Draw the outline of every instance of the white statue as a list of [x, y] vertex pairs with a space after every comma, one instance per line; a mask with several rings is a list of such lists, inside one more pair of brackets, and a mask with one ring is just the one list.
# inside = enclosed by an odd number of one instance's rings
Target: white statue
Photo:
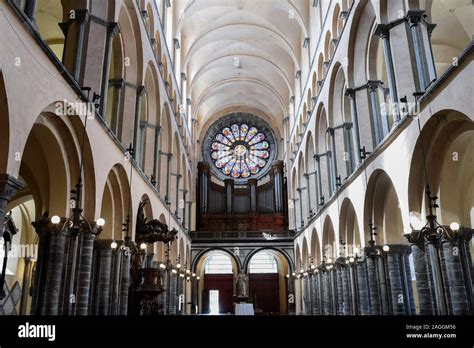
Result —
[[248, 285], [249, 279], [246, 273], [239, 273], [236, 280], [237, 290], [237, 297], [240, 298], [248, 298]]

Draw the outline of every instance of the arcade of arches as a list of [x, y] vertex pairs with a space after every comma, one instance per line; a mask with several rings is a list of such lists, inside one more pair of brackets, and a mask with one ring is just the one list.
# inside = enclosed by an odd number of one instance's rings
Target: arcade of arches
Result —
[[340, 315], [447, 315], [474, 314], [473, 280], [474, 177], [473, 54], [474, 10], [469, 0], [217, 0], [0, 0], [0, 231], [2, 235], [0, 313], [50, 315], [156, 315], [233, 314], [250, 307], [255, 314]]

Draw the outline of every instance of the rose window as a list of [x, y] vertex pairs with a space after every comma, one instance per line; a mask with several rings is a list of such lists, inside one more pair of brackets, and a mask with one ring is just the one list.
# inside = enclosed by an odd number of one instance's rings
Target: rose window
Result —
[[259, 173], [261, 169], [265, 167], [270, 157], [270, 145], [267, 140], [267, 136], [256, 127], [245, 124], [233, 124], [232, 126], [223, 128], [214, 138], [211, 147], [211, 157], [215, 166], [219, 170], [225, 175], [234, 178], [246, 178]]

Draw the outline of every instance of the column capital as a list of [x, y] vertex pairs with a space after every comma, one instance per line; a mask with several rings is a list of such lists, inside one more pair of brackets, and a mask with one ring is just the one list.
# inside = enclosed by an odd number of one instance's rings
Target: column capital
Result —
[[273, 168], [279, 169], [283, 170], [284, 164], [285, 163], [281, 160], [277, 160], [273, 162], [271, 166]]
[[423, 10], [409, 10], [407, 13], [406, 18], [410, 26], [410, 27], [415, 26], [417, 26], [420, 22], [424, 21], [424, 19], [426, 16], [425, 11]]
[[379, 36], [382, 39], [388, 39], [390, 36], [390, 28], [388, 25], [382, 24], [377, 24], [375, 29], [374, 34], [375, 35]]
[[367, 83], [367, 87], [372, 93], [372, 91], [376, 91], [379, 87], [380, 86], [382, 85], [382, 81], [378, 80], [368, 80]]
[[88, 9], [77, 9], [75, 10], [74, 11], [74, 18], [71, 18], [71, 16], [69, 16], [69, 19], [74, 21], [74, 20], [82, 24], [87, 22], [92, 18]]
[[110, 22], [107, 26], [107, 34], [112, 37], [116, 36], [119, 32], [120, 34], [120, 27], [118, 23], [116, 22]]
[[227, 188], [227, 186], [231, 186], [233, 187], [235, 183], [234, 180], [235, 179], [226, 179], [225, 178], [224, 183]]
[[351, 122], [344, 122], [343, 124], [343, 128], [347, 130], [349, 130], [353, 127], [353, 123]]
[[0, 200], [4, 200], [9, 201], [16, 193], [19, 190], [23, 187], [23, 183], [19, 180], [8, 174], [0, 174]]
[[313, 154], [313, 159], [315, 159], [318, 163], [319, 161], [321, 156], [319, 154], [315, 154], [314, 156]]
[[345, 92], [345, 96], [347, 96], [351, 99], [354, 99], [355, 98], [356, 90], [352, 88], [347, 88]]
[[330, 134], [332, 136], [334, 135], [335, 129], [332, 127], [328, 127], [326, 130], [326, 132]]
[[248, 182], [250, 186], [257, 186], [258, 182], [258, 180], [256, 179], [249, 179]]
[[147, 93], [145, 86], [142, 85], [137, 87], [137, 96], [141, 97], [145, 94]]

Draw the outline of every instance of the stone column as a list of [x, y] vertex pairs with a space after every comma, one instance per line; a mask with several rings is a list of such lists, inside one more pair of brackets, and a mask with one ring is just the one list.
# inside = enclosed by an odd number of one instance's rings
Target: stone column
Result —
[[98, 292], [97, 296], [98, 300], [98, 315], [108, 315], [110, 308], [110, 283], [111, 269], [111, 265], [112, 249], [103, 247], [100, 251], [100, 261], [98, 279]]
[[160, 164], [161, 154], [160, 156], [161, 148], [160, 138], [161, 136], [161, 128], [160, 126], [156, 126], [155, 130], [154, 147], [153, 168], [152, 179], [152, 183], [158, 190], [159, 186], [159, 183], [157, 182], [158, 174], [158, 168], [160, 168]]
[[81, 242], [82, 242], [81, 249], [81, 253], [79, 269], [78, 275], [77, 292], [77, 296], [76, 315], [85, 315], [89, 314], [89, 298], [91, 283], [91, 279], [92, 263], [93, 255], [94, 235], [88, 233], [82, 235]]
[[382, 119], [381, 119], [379, 102], [378, 95], [378, 88], [381, 81], [368, 81], [368, 89], [369, 93], [371, 110], [372, 114], [372, 120], [373, 122], [376, 145], [380, 143], [383, 139], [385, 135], [384, 129], [382, 127], [381, 123]]
[[337, 189], [337, 186], [336, 179], [338, 175], [337, 162], [337, 156], [335, 138], [335, 132], [334, 128], [328, 128], [327, 131], [329, 135], [331, 149], [330, 153], [331, 165], [331, 182], [332, 190], [334, 193]]
[[209, 165], [203, 162], [199, 162], [198, 165], [199, 188], [199, 200], [200, 198], [199, 207], [200, 211], [203, 215], [208, 213], [208, 192], [209, 170]]
[[[125, 85], [125, 80], [123, 79], [114, 79], [116, 80], [111, 80], [109, 81], [109, 85], [114, 87], [118, 89], [118, 98], [115, 113], [116, 114], [112, 116], [112, 122], [110, 126], [114, 134], [120, 139], [122, 130], [119, 128], [120, 124], [120, 117], [121, 111], [122, 101], [124, 97]], [[107, 116], [104, 113], [103, 117]]]
[[118, 24], [119, 23], [113, 22], [107, 25], [107, 34], [105, 44], [104, 61], [103, 59], [102, 74], [101, 89], [100, 96], [101, 96], [99, 109], [99, 113], [101, 117], [105, 119], [106, 113], [108, 92], [109, 80], [110, 65], [112, 50], [112, 43], [114, 36], [120, 32]]
[[175, 205], [175, 215], [179, 220], [179, 193], [180, 189], [179, 186], [182, 175], [178, 174], [176, 174], [176, 189], [175, 196], [176, 194]]
[[393, 114], [395, 123], [400, 121], [400, 116], [398, 106], [398, 95], [397, 91], [395, 74], [390, 41], [390, 30], [388, 26], [383, 24], [378, 24], [376, 28], [375, 34], [381, 38], [383, 44], [384, 52], [385, 63], [386, 67], [389, 92], [392, 104], [390, 108]]
[[382, 257], [376, 257], [376, 265], [378, 285], [379, 290], [380, 294], [380, 298], [382, 307], [382, 314], [387, 315], [391, 313], [391, 303], [389, 300], [391, 296], [391, 288], [390, 281], [388, 277], [388, 272], [386, 268], [387, 266], [386, 260]]
[[446, 268], [446, 276], [447, 287], [449, 290], [449, 295], [453, 313], [453, 315], [466, 315], [470, 314], [470, 301], [473, 295], [468, 293], [468, 284], [466, 284], [461, 256], [460, 243], [458, 236], [453, 237], [452, 239], [442, 238], [441, 243], [442, 252], [444, 255], [444, 260]]
[[141, 154], [143, 150], [140, 146], [140, 125], [141, 109], [142, 99], [146, 92], [145, 87], [143, 86], [138, 86], [137, 91], [135, 103], [134, 129], [133, 138], [133, 142], [134, 158], [137, 162], [141, 158]]
[[[44, 293], [44, 302], [42, 313], [44, 315], [60, 315], [59, 310], [63, 270], [65, 250], [66, 234], [65, 232], [57, 232], [51, 236], [51, 240], [49, 248], [49, 255], [47, 265], [46, 283]], [[41, 284], [37, 284], [36, 286], [41, 286]]]
[[323, 273], [323, 290], [324, 300], [323, 315], [332, 315], [334, 311], [333, 304], [333, 296], [332, 279], [331, 274], [328, 270]]
[[258, 204], [257, 189], [257, 185], [258, 181], [255, 179], [249, 179], [248, 182], [249, 182], [250, 194], [250, 201], [251, 213], [256, 214], [258, 211]]
[[280, 160], [275, 162], [272, 166], [272, 171], [274, 183], [274, 213], [282, 213], [284, 208], [283, 201], [284, 197], [283, 180], [283, 161]]
[[167, 167], [166, 186], [166, 191], [165, 200], [166, 204], [171, 204], [170, 195], [170, 186], [171, 168], [171, 164], [173, 155], [169, 153], [170, 154], [166, 154], [167, 158]]
[[420, 231], [412, 231], [411, 233], [406, 235], [406, 237], [410, 243], [413, 258], [416, 281], [416, 285], [420, 310], [420, 315], [435, 315], [434, 304], [430, 287], [430, 280], [425, 252], [425, 241]]
[[353, 124], [351, 123], [345, 122], [343, 125], [343, 133], [344, 139], [346, 146], [346, 151], [344, 155], [347, 159], [349, 163], [349, 170], [351, 174], [355, 169], [356, 168], [355, 163], [354, 156], [354, 152], [351, 135], [351, 129], [353, 128]]
[[82, 64], [84, 53], [85, 31], [90, 19], [90, 12], [86, 9], [75, 9], [74, 12], [74, 18], [68, 17], [68, 22], [61, 23], [60, 26], [66, 38], [64, 48], [63, 61], [66, 67], [76, 80], [81, 84], [82, 76]]
[[410, 252], [410, 247], [406, 245], [389, 245], [389, 249], [386, 255], [387, 266], [388, 270], [388, 276], [390, 283], [390, 288], [391, 314], [398, 315], [412, 315], [412, 306], [413, 300], [411, 282], [411, 274], [407, 272], [408, 256]]
[[310, 274], [310, 288], [311, 302], [311, 306], [312, 312], [311, 310], [311, 315], [317, 315], [318, 307], [317, 285], [317, 274], [311, 273]]
[[420, 29], [419, 25], [422, 20], [422, 17], [425, 11], [408, 11], [407, 16], [408, 24], [409, 24], [412, 37], [414, 52], [415, 50], [415, 59], [416, 63], [418, 80], [419, 84], [419, 92], [424, 92], [429, 83], [428, 76], [426, 58], [423, 49], [423, 45], [421, 40], [421, 36]]
[[336, 267], [333, 272], [334, 272], [336, 293], [336, 314], [339, 315], [344, 315], [344, 296], [343, 292], [342, 273], [342, 267], [338, 266], [336, 266]]
[[314, 158], [316, 162], [317, 167], [316, 174], [316, 179], [318, 194], [318, 206], [321, 206], [324, 199], [323, 193], [322, 190], [321, 168], [320, 161], [320, 155], [314, 155]]
[[370, 303], [371, 298], [369, 290], [369, 284], [367, 268], [367, 258], [362, 260], [357, 260], [356, 263], [357, 287], [358, 293], [359, 310], [361, 315], [371, 315], [371, 301]]
[[351, 314], [354, 315], [358, 315], [359, 313], [359, 305], [358, 298], [359, 290], [358, 292], [357, 282], [356, 265], [355, 263], [351, 263], [348, 269], [349, 284], [349, 288], [351, 303]]
[[[232, 214], [233, 212], [233, 198], [234, 184], [234, 180], [232, 179], [226, 179], [224, 180], [226, 199], [226, 213], [228, 214]], [[256, 204], [256, 200], [254, 203], [255, 196], [254, 197], [251, 193], [251, 202], [252, 212], [254, 212], [252, 204]], [[249, 181], [250, 189], [252, 194], [252, 184], [249, 179]], [[255, 195], [255, 186], [253, 189], [253, 194]]]
[[301, 228], [305, 226], [304, 225], [303, 212], [302, 193], [302, 188], [297, 188], [299, 203], [300, 221], [300, 226]]
[[439, 242], [439, 236], [428, 236], [426, 240], [427, 251], [428, 255], [428, 264], [430, 268], [430, 274], [432, 278], [432, 283], [434, 295], [436, 314], [441, 315], [448, 315], [448, 305], [446, 302], [445, 288], [443, 283], [442, 264], [440, 261], [440, 258], [438, 254], [437, 245]]
[[121, 268], [120, 291], [120, 308], [119, 315], [128, 315], [128, 303], [130, 280], [130, 252], [123, 252], [121, 260]]
[[308, 221], [313, 215], [313, 213], [311, 200], [312, 200], [310, 187], [309, 174], [305, 173], [304, 175], [306, 183], [306, 187], [308, 204]]
[[377, 263], [376, 257], [367, 257], [366, 259], [368, 279], [369, 291], [370, 300], [371, 308], [371, 313], [369, 314], [376, 315], [381, 315], [382, 313], [381, 302], [379, 290], [378, 277], [377, 268], [376, 261]]
[[313, 277], [315, 282], [314, 284], [315, 298], [316, 299], [315, 304], [315, 315], [322, 315], [322, 302], [321, 281], [321, 273], [318, 269], [317, 272]]
[[7, 213], [7, 206], [10, 200], [16, 193], [19, 190], [23, 187], [23, 184], [17, 179], [10, 175], [6, 174], [0, 174], [0, 237], [4, 236], [3, 235], [5, 224], [5, 217]]
[[361, 148], [360, 141], [359, 123], [358, 118], [357, 108], [356, 101], [356, 93], [354, 89], [347, 89], [345, 95], [349, 97], [350, 101], [350, 105], [352, 117], [352, 131], [353, 153], [354, 163], [355, 167], [359, 166], [361, 162], [360, 149]]
[[304, 309], [303, 311], [305, 315], [311, 315], [312, 310], [311, 305], [311, 295], [310, 297], [311, 292], [310, 287], [309, 276], [304, 277], [304, 275], [301, 279], [302, 285], [302, 290]]
[[342, 293], [343, 303], [343, 315], [351, 315], [352, 313], [352, 305], [353, 307], [352, 300], [351, 281], [350, 276], [351, 268], [346, 266], [345, 266], [341, 268]]
[[182, 190], [183, 198], [182, 216], [182, 223], [185, 230], [186, 228], [186, 223], [187, 225], [186, 216], [187, 218], [186, 209], [186, 198], [188, 191], [189, 190], [184, 189]]

